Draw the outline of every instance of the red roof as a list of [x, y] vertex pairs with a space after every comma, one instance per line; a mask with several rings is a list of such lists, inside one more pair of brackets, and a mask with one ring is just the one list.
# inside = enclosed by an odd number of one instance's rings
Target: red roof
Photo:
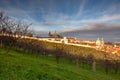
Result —
[[75, 40], [75, 38], [66, 38], [69, 40]]
[[120, 55], [120, 49], [119, 49], [117, 51]]
[[93, 44], [89, 44], [89, 46], [96, 46], [96, 44], [94, 42]]

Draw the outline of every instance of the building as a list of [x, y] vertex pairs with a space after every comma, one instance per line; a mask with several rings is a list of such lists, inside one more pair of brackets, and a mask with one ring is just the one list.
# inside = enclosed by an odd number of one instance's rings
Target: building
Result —
[[69, 43], [75, 43], [76, 39], [77, 38], [73, 38], [69, 37], [71, 38], [67, 38]]
[[61, 38], [61, 42], [67, 44], [68, 44], [68, 40], [65, 36], [62, 40]]
[[96, 41], [96, 49], [103, 49], [104, 47], [104, 38], [99, 39], [99, 37]]
[[48, 37], [51, 38], [62, 38], [62, 36], [61, 36], [55, 31], [52, 35], [50, 31], [48, 34]]

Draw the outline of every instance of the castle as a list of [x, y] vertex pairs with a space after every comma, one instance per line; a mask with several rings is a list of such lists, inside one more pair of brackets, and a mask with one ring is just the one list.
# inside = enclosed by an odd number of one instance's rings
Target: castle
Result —
[[51, 38], [61, 38], [63, 37], [58, 34], [57, 34], [56, 30], [52, 35], [50, 31], [48, 34], [48, 37]]

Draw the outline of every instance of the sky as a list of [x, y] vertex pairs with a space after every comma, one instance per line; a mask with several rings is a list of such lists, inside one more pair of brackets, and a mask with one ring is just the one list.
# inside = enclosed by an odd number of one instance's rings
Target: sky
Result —
[[11, 16], [13, 18], [21, 20], [27, 23], [32, 23], [31, 28], [32, 29], [36, 31], [42, 32], [47, 31], [45, 32], [52, 31], [50, 32], [56, 31], [62, 34], [63, 35], [71, 37], [75, 37], [83, 39], [95, 39], [98, 37], [104, 37], [106, 41], [109, 41], [120, 42], [120, 0], [0, 0], [0, 9], [1, 11], [5, 11], [7, 15]]

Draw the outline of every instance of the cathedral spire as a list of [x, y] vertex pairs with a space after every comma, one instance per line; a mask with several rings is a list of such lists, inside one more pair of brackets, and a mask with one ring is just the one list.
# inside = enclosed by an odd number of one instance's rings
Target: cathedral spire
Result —
[[55, 39], [56, 38], [58, 37], [58, 36], [57, 32], [55, 31], [53, 35]]
[[52, 35], [50, 31], [49, 30], [48, 37], [51, 38], [52, 36]]

